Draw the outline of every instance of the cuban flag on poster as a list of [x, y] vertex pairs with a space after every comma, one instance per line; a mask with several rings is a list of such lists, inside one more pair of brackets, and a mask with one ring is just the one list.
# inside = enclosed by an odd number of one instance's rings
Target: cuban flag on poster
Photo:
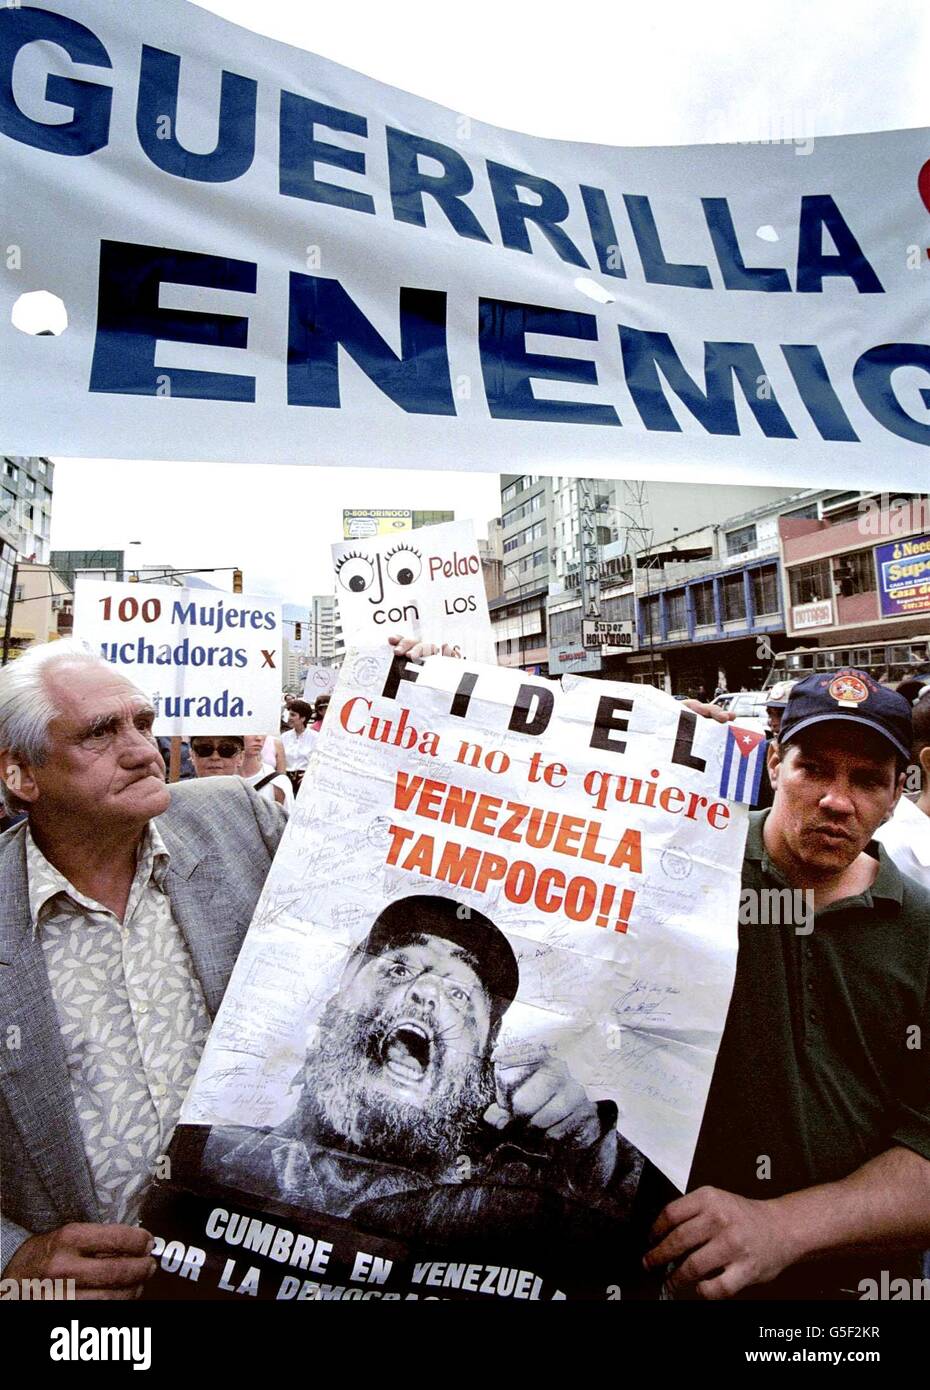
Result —
[[767, 743], [764, 732], [744, 728], [731, 724], [727, 730], [727, 739], [724, 755], [719, 794], [728, 799], [752, 805], [757, 801], [767, 747]]

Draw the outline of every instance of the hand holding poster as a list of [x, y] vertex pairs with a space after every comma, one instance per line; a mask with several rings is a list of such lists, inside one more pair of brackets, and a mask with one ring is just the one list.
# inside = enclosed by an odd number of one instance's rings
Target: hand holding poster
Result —
[[496, 654], [481, 563], [472, 522], [460, 521], [425, 527], [400, 536], [385, 536], [334, 544], [332, 548], [342, 629], [347, 647], [381, 646], [390, 635], [416, 638], [439, 645], [448, 644], [454, 654], [483, 662], [495, 662]]
[[349, 654], [303, 788], [227, 990], [173, 1145], [173, 1184], [159, 1190], [144, 1219], [151, 1230], [198, 1251], [196, 1289], [168, 1280], [170, 1296], [357, 1297], [605, 1298], [639, 1257], [627, 1233], [631, 1196], [644, 1153], [680, 1187], [687, 1178], [734, 977], [745, 808], [718, 795], [729, 732], [651, 688], [567, 678], [561, 686], [515, 672], [435, 657], [417, 666], [381, 651]]
[[154, 735], [171, 736], [211, 733], [246, 734], [278, 729], [281, 700], [281, 604], [262, 597], [167, 585], [103, 582], [77, 577], [74, 610], [74, 637], [86, 642], [152, 699], [155, 712]]

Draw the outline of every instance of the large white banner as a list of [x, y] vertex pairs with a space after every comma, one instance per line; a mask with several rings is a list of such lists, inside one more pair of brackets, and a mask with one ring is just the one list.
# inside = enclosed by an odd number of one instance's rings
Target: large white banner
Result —
[[[912, 488], [922, 478], [930, 432], [929, 264], [930, 137], [925, 129], [761, 144], [629, 149], [545, 140], [497, 129], [232, 25], [182, 0], [56, 0], [45, 6], [0, 6], [0, 106], [5, 224], [0, 339], [4, 449], [29, 453], [550, 471], [666, 478], [756, 482], [871, 484], [880, 457], [884, 484]], [[10, 323], [18, 296], [40, 289], [62, 297], [70, 325], [60, 337], [28, 337]]]

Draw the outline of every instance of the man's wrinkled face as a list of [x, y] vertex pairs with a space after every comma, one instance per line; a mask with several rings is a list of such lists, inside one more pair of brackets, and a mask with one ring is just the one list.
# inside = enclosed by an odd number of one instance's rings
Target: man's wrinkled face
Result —
[[862, 727], [828, 722], [814, 726], [769, 755], [776, 791], [770, 819], [776, 832], [795, 860], [821, 874], [843, 871], [859, 855], [897, 802], [905, 777], [898, 775], [895, 754], [886, 740]]
[[34, 814], [47, 823], [101, 825], [124, 823], [128, 827], [138, 826], [167, 809], [170, 797], [165, 781], [164, 764], [151, 731], [155, 714], [149, 704], [116, 671], [80, 664], [55, 667], [45, 683], [59, 714], [49, 724], [49, 753], [43, 765], [30, 770], [35, 782]]
[[453, 943], [424, 933], [406, 943], [360, 959], [322, 1015], [319, 1045], [307, 1059], [306, 1080], [314, 1123], [367, 1153], [390, 1161], [441, 1164], [455, 1158], [467, 1133], [494, 1098], [489, 1057], [493, 1040], [488, 994], [466, 953]]

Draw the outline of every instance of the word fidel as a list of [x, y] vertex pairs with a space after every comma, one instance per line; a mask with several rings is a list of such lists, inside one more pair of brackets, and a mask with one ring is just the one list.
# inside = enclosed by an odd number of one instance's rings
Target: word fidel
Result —
[[[322, 139], [321, 130], [368, 140], [368, 118], [285, 89], [279, 92], [278, 157], [280, 196], [325, 206], [349, 217], [389, 215], [397, 222], [428, 231], [426, 200], [463, 239], [525, 254], [554, 256], [564, 264], [650, 285], [714, 292], [821, 295], [827, 279], [847, 280], [860, 296], [886, 293], [875, 269], [830, 193], [799, 195], [797, 229], [783, 241], [798, 246], [793, 268], [747, 266], [727, 197], [701, 197], [699, 230], [708, 264], [668, 261], [649, 196], [580, 183], [572, 186], [488, 159], [470, 163], [460, 151], [425, 136], [385, 127], [386, 197], [321, 178], [318, 166], [346, 170], [356, 185], [366, 176], [366, 152]], [[291, 271], [288, 312], [287, 403], [297, 407], [340, 408], [340, 346], [379, 389], [406, 413], [457, 415], [446, 334], [447, 294], [439, 289], [398, 285], [400, 354], [396, 353], [338, 280]], [[155, 363], [159, 339], [248, 350], [248, 317], [175, 310], [159, 305], [161, 283], [197, 285], [255, 295], [258, 263], [221, 255], [101, 240], [97, 331], [89, 389], [93, 392], [164, 396], [164, 373]], [[86, 69], [113, 70], [108, 49], [88, 26], [38, 7], [0, 8], [0, 131], [15, 141], [64, 158], [92, 156], [109, 145], [114, 89], [108, 82], [87, 80]], [[740, 435], [734, 380], [765, 437], [797, 439], [753, 342], [705, 340], [703, 387], [688, 374], [668, 334], [616, 323], [624, 380], [646, 430], [681, 432], [662, 380], [709, 435]], [[526, 334], [594, 341], [599, 335], [595, 314], [479, 296], [473, 310], [490, 417], [619, 427], [622, 419], [610, 402], [536, 399], [533, 377], [597, 386], [595, 361], [528, 352]], [[215, 148], [207, 153], [186, 150], [176, 135], [182, 56], [144, 43], [140, 53], [135, 135], [146, 160], [171, 178], [211, 184], [236, 182], [250, 170], [256, 157], [258, 81], [239, 73], [223, 70]], [[930, 345], [883, 341], [834, 369], [848, 375], [863, 406], [885, 430], [918, 444], [930, 444], [930, 425], [910, 415], [896, 395], [894, 377], [899, 366], [930, 370]], [[816, 344], [788, 342], [776, 347], [815, 429], [825, 441], [860, 442]], [[43, 96], [72, 110], [72, 120], [44, 122], [17, 105], [12, 72], [20, 51], [43, 40], [79, 65], [80, 79], [50, 74]], [[170, 396], [254, 403], [257, 383], [253, 375], [176, 369], [170, 375]], [[485, 184], [498, 223], [493, 236], [468, 201], [479, 178]], [[584, 219], [584, 250], [565, 228]], [[621, 207], [630, 231], [618, 234], [616, 219]]]

